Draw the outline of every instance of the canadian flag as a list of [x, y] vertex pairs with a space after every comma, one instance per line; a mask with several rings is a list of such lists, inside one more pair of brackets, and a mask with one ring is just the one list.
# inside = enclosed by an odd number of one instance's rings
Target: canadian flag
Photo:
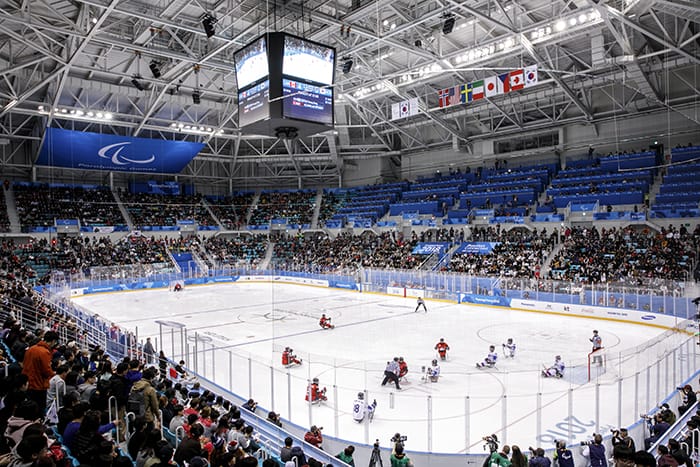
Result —
[[510, 87], [511, 91], [519, 90], [523, 89], [524, 85], [524, 75], [522, 69], [518, 69], [509, 73], [510, 81]]

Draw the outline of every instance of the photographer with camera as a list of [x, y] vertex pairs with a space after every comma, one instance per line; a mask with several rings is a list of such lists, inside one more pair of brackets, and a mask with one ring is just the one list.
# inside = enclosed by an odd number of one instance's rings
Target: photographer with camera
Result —
[[318, 427], [314, 424], [310, 429], [310, 430], [305, 433], [304, 437], [304, 441], [309, 443], [322, 450], [322, 444], [323, 440], [322, 431], [323, 427]]
[[403, 436], [399, 433], [398, 432], [390, 439], [391, 443], [393, 443], [392, 453], [396, 452], [397, 448], [399, 447], [403, 448], [404, 446], [405, 441], [407, 440], [407, 436]]
[[664, 421], [670, 425], [674, 424], [677, 418], [674, 412], [670, 408], [669, 403], [663, 403], [659, 408], [660, 413]]
[[654, 422], [652, 426], [650, 417], [645, 417], [649, 426], [651, 436], [645, 439], [645, 450], [648, 451], [651, 446], [670, 428], [669, 424], [663, 420], [661, 413], [657, 412], [653, 418]]
[[395, 445], [394, 452], [391, 454], [390, 459], [391, 467], [413, 467], [413, 463], [410, 459], [404, 452], [404, 448], [402, 443], [396, 443]]
[[630, 436], [629, 438], [628, 430], [625, 428], [620, 428], [619, 430], [615, 429], [611, 429], [612, 437], [611, 441], [614, 449], [617, 446], [623, 446], [627, 448], [632, 450], [632, 452], [636, 452], [636, 449], [634, 441]]
[[560, 467], [574, 467], [574, 461], [572, 452], [568, 449], [566, 445], [566, 441], [562, 440], [555, 440], [555, 447], [556, 445], [555, 452], [553, 458], [554, 462]]
[[496, 451], [492, 452], [492, 453], [488, 460], [489, 467], [510, 467], [511, 463], [508, 457], [510, 453], [510, 448], [508, 445], [504, 445], [501, 450], [501, 452]]
[[678, 406], [679, 415], [681, 415], [689, 409], [693, 405], [697, 402], [697, 397], [695, 393], [690, 385], [686, 384], [685, 386], [675, 388], [680, 391], [682, 398], [682, 404]]
[[530, 447], [529, 449], [531, 452], [532, 456], [529, 461], [528, 466], [531, 467], [551, 467], [551, 462], [549, 458], [545, 457], [545, 453], [544, 449], [540, 448], [534, 448]]
[[605, 453], [605, 446], [602, 444], [603, 438], [601, 434], [594, 434], [592, 441], [585, 441], [581, 443], [583, 448], [581, 454], [586, 458], [587, 458], [591, 467], [607, 467], [607, 461]]

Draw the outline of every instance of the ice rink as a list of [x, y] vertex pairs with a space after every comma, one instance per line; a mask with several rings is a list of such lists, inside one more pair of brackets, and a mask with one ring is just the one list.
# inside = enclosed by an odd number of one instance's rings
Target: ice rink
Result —
[[[483, 452], [481, 437], [495, 432], [506, 443], [550, 447], [553, 439], [583, 440], [596, 430], [633, 423], [674, 389], [676, 379], [695, 370], [695, 345], [687, 352], [667, 353], [689, 337], [682, 333], [672, 334], [661, 343], [646, 348], [643, 344], [663, 334], [664, 329], [621, 322], [431, 301], [427, 301], [428, 312], [414, 312], [416, 299], [276, 283], [234, 283], [193, 287], [177, 293], [162, 289], [91, 295], [74, 298], [74, 303], [132, 330], [137, 328], [140, 341], [150, 336], [161, 342], [159, 320], [173, 325], [164, 326], [163, 347], [169, 358], [182, 359], [182, 342], [189, 353], [189, 365], [210, 380], [245, 398], [252, 395], [264, 409], [278, 411], [284, 420], [304, 428], [314, 424], [325, 427], [324, 434], [368, 445], [379, 438], [385, 446], [396, 431], [408, 436], [409, 450], [452, 453]], [[587, 381], [587, 358], [593, 328], [600, 331], [607, 354], [606, 367], [594, 384]], [[422, 383], [420, 369], [436, 357], [434, 346], [442, 336], [451, 347], [439, 383]], [[396, 356], [406, 359], [410, 371], [401, 391], [380, 385], [387, 360]], [[373, 423], [354, 423], [350, 410], [359, 390], [379, 403]], [[303, 401], [308, 379], [318, 377], [329, 398], [325, 404], [311, 406]], [[544, 364], [550, 365], [558, 353], [567, 365], [566, 379], [544, 379], [539, 374]], [[301, 366], [287, 369], [281, 365], [281, 349], [290, 345], [303, 361]], [[500, 358], [495, 369], [477, 369], [475, 363], [484, 359], [490, 345], [495, 345]], [[518, 346], [515, 358], [505, 359], [501, 346], [510, 336]], [[331, 317], [336, 329], [322, 331], [317, 322], [322, 312]], [[178, 325], [186, 326], [186, 337], [180, 338]], [[659, 366], [658, 359], [668, 362], [673, 366]]]

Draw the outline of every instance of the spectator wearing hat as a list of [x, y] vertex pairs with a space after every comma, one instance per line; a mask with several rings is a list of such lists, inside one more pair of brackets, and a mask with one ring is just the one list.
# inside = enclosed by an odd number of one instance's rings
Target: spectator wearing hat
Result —
[[305, 433], [304, 437], [304, 441], [316, 447], [321, 448], [323, 440], [322, 431], [323, 427], [318, 427], [314, 425], [310, 427], [310, 430]]
[[27, 397], [35, 402], [42, 414], [46, 411], [47, 395], [50, 380], [55, 374], [51, 367], [51, 362], [54, 349], [58, 344], [59, 340], [57, 332], [49, 331], [44, 334], [43, 339], [36, 344], [27, 349], [23, 362], [23, 368], [22, 373], [28, 376], [28, 384]]

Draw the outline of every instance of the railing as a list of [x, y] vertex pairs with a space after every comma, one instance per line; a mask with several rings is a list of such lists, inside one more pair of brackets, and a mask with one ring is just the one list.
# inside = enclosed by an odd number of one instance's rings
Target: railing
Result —
[[[568, 422], [562, 423], [563, 437], [571, 442], [583, 428], [571, 422], [573, 404], [592, 404], [590, 423], [599, 431], [601, 411], [617, 413], [618, 427], [631, 424], [630, 433], [641, 443], [644, 425], [636, 421], [638, 413], [656, 405], [667, 394], [672, 394], [677, 382], [696, 375], [697, 355], [694, 338], [676, 330], [669, 330], [656, 338], [608, 357], [609, 371], [603, 383], [570, 388], [564, 395], [544, 394], [518, 394], [514, 396], [530, 407], [529, 415], [540, 421], [530, 427], [538, 442], [545, 446], [556, 436], [542, 430], [541, 422], [543, 414], [550, 411], [569, 415]], [[181, 325], [176, 329], [167, 323], [161, 323], [160, 345], [175, 360], [184, 358], [201, 378], [209, 378], [219, 388], [235, 388], [237, 394], [252, 394], [254, 380], [256, 399], [265, 407], [285, 406], [300, 385], [305, 387], [306, 379], [290, 375], [265, 357], [246, 353], [228, 346], [224, 350], [209, 337], [189, 332]], [[548, 298], [555, 302], [572, 303], [581, 299], [581, 291], [594, 297], [604, 291], [571, 283], [538, 281], [534, 290], [516, 289], [532, 284], [513, 280], [423, 271], [365, 270], [330, 276], [324, 274], [274, 270], [256, 271], [229, 268], [211, 272], [212, 275], [300, 276], [362, 284], [363, 290], [385, 291], [390, 284], [424, 289], [426, 297], [459, 300], [459, 294], [467, 292], [496, 296], [502, 294], [532, 292], [531, 300]], [[467, 428], [478, 419], [470, 420], [474, 409], [484, 404], [479, 398], [466, 396], [463, 409], [450, 405], [449, 416], [440, 413], [434, 405], [415, 396], [402, 394], [395, 403], [412, 407], [428, 407], [427, 412], [414, 412], [412, 416], [437, 429], [443, 417], [463, 419], [462, 426]], [[355, 368], [357, 362], [346, 362], [314, 354], [301, 355], [307, 365], [322, 365], [329, 371], [381, 372], [383, 368], [365, 364]], [[630, 395], [635, 410], [623, 412], [619, 398], [601, 399], [599, 391], [602, 385], [614, 388], [617, 393]], [[667, 311], [679, 317], [694, 316], [694, 308], [687, 297], [673, 296], [678, 302]], [[510, 420], [505, 392], [501, 403], [489, 409], [494, 420]], [[660, 290], [646, 289], [635, 302], [640, 304], [648, 297], [669, 298]], [[618, 291], [625, 297], [615, 305], [624, 305], [632, 295], [640, 295], [641, 288]], [[128, 340], [128, 345], [120, 345], [112, 350], [126, 354], [138, 351]], [[358, 390], [354, 387], [335, 385], [331, 389], [334, 394]], [[437, 461], [435, 455], [426, 453], [423, 460], [434, 465], [448, 465]], [[522, 367], [516, 372], [520, 378], [536, 369]], [[105, 324], [92, 326], [96, 333], [104, 335]], [[254, 375], [267, 374], [271, 386]], [[469, 435], [465, 432], [466, 446], [470, 446]], [[58, 306], [71, 306], [55, 299]], [[236, 387], [232, 384], [235, 367]], [[343, 437], [336, 427], [336, 436]], [[73, 307], [70, 313], [81, 311]], [[292, 417], [290, 405], [287, 417]], [[73, 286], [87, 286], [84, 282]], [[679, 322], [679, 330], [686, 324]], [[419, 452], [414, 458], [422, 459]], [[235, 396], [241, 400], [248, 397]]]

